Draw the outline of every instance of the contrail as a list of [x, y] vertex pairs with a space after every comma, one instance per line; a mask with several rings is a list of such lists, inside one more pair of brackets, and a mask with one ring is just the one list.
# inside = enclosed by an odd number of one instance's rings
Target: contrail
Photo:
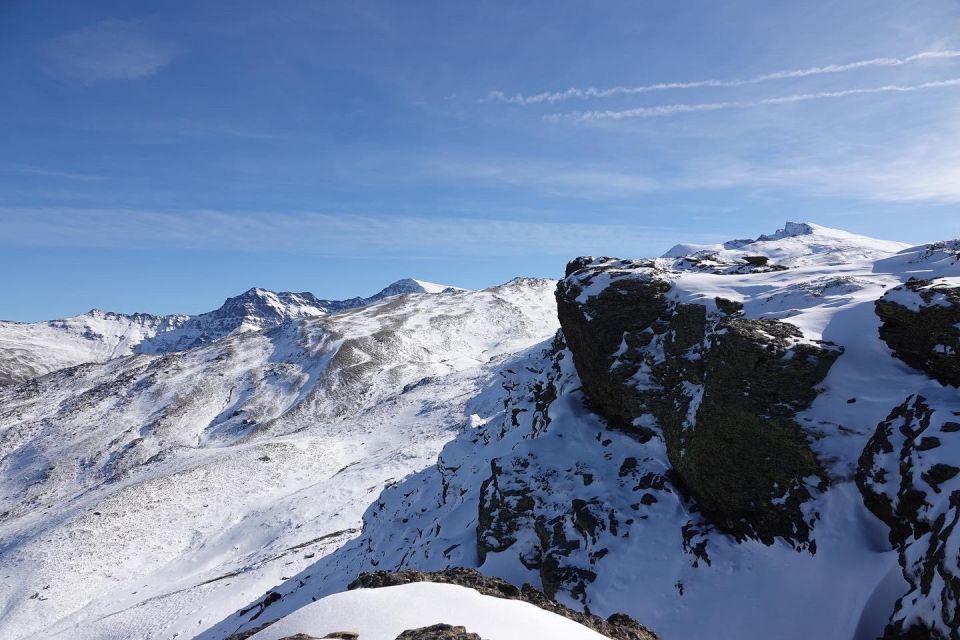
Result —
[[950, 59], [960, 57], [960, 50], [943, 50], [922, 52], [901, 58], [882, 57], [841, 64], [837, 64], [799, 69], [777, 71], [744, 79], [710, 79], [687, 82], [669, 82], [635, 86], [618, 86], [604, 89], [592, 88], [572, 88], [557, 92], [545, 92], [531, 95], [517, 94], [510, 96], [501, 91], [491, 91], [484, 100], [524, 105], [561, 102], [571, 99], [585, 99], [610, 97], [679, 89], [726, 87], [737, 87], [761, 83], [774, 80], [800, 78], [825, 74], [833, 74], [871, 67], [892, 67], [906, 65], [918, 61], [934, 59]]
[[897, 92], [902, 93], [949, 87], [960, 86], [960, 78], [939, 81], [933, 81], [915, 85], [888, 85], [876, 87], [791, 95], [767, 98], [755, 101], [734, 101], [707, 103], [676, 104], [637, 108], [615, 111], [611, 110], [583, 111], [552, 114], [545, 117], [551, 120], [571, 119], [579, 121], [590, 121], [594, 120], [662, 117], [686, 113], [750, 108], [759, 106], [801, 102], [858, 95]]

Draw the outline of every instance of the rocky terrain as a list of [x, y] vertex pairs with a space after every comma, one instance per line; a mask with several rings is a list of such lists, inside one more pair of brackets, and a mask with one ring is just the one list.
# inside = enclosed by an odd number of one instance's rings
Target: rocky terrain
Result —
[[500, 365], [498, 378], [465, 406], [481, 419], [443, 448], [436, 464], [386, 489], [367, 510], [361, 535], [199, 636], [204, 639], [225, 637], [249, 627], [252, 610], [262, 625], [344, 589], [362, 571], [438, 571], [462, 565], [519, 585], [528, 583], [565, 606], [603, 617], [623, 611], [666, 638], [958, 638], [959, 461], [960, 399], [952, 374], [960, 329], [956, 294], [960, 265], [956, 242], [909, 247], [808, 224], [790, 224], [773, 234], [706, 247], [683, 245], [654, 260], [583, 258], [572, 261], [556, 292], [561, 330], [552, 340]]

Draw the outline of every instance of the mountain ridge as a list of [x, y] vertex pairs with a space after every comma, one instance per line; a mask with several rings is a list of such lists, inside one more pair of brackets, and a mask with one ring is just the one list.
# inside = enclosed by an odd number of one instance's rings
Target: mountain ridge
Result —
[[158, 354], [184, 350], [211, 342], [236, 332], [265, 330], [291, 320], [319, 316], [365, 306], [395, 295], [449, 293], [466, 290], [405, 278], [394, 282], [371, 296], [337, 300], [320, 299], [308, 292], [275, 292], [255, 286], [238, 295], [227, 298], [218, 309], [194, 315], [179, 314], [157, 315], [138, 312], [130, 314], [93, 309], [83, 314], [62, 319], [28, 323], [0, 321], [0, 384], [19, 382], [63, 368], [89, 362], [101, 362], [111, 358], [134, 353]]

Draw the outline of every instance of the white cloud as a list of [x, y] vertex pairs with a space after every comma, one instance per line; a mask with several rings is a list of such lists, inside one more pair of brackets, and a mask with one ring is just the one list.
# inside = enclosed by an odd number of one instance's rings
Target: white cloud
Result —
[[660, 91], [702, 88], [726, 88], [739, 87], [784, 79], [795, 79], [826, 74], [834, 74], [874, 67], [893, 67], [907, 65], [918, 61], [944, 59], [960, 58], [960, 51], [955, 50], [924, 51], [903, 58], [889, 57], [881, 57], [846, 63], [777, 71], [743, 79], [709, 79], [685, 82], [667, 82], [635, 86], [618, 86], [602, 89], [594, 88], [575, 88], [554, 92], [545, 92], [529, 95], [520, 94], [508, 95], [502, 91], [491, 91], [485, 100], [524, 105], [561, 102], [572, 99], [602, 98], [647, 93]]
[[743, 175], [742, 179], [760, 185], [796, 187], [814, 191], [822, 195], [851, 197], [866, 200], [890, 202], [922, 202], [946, 204], [960, 204], [960, 148], [950, 143], [960, 131], [954, 130], [953, 136], [929, 135], [904, 144], [892, 144], [855, 156], [849, 155], [841, 159], [821, 158], [809, 158], [804, 161], [775, 167], [756, 167]]
[[662, 117], [688, 113], [734, 109], [743, 109], [769, 105], [785, 104], [851, 96], [884, 93], [906, 93], [960, 86], [960, 78], [927, 82], [914, 85], [887, 85], [875, 87], [778, 96], [752, 101], [730, 101], [710, 103], [683, 103], [617, 110], [580, 111], [551, 114], [545, 117], [550, 120], [572, 119], [579, 121], [589, 121], [594, 120]]
[[176, 47], [146, 34], [137, 24], [117, 21], [106, 21], [62, 35], [47, 42], [44, 49], [51, 70], [62, 77], [90, 84], [111, 81], [131, 80], [151, 76], [170, 63], [178, 53]]

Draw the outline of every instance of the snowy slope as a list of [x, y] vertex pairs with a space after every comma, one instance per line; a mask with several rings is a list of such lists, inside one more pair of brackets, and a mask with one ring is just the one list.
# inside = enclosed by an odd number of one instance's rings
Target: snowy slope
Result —
[[219, 309], [194, 316], [181, 315], [157, 316], [146, 314], [118, 314], [95, 309], [85, 314], [65, 319], [34, 323], [0, 322], [0, 384], [19, 382], [60, 369], [89, 362], [103, 362], [112, 358], [133, 353], [164, 353], [192, 348], [235, 333], [268, 329], [289, 321], [361, 307], [391, 296], [415, 293], [441, 293], [463, 290], [407, 278], [397, 281], [370, 297], [336, 301], [319, 299], [309, 293], [274, 292], [255, 287], [238, 296], [228, 298]]
[[460, 626], [486, 640], [527, 640], [532, 637], [545, 637], [560, 640], [604, 640], [604, 636], [577, 623], [528, 603], [482, 595], [471, 589], [455, 585], [428, 583], [414, 584], [343, 592], [328, 596], [301, 609], [287, 618], [252, 636], [253, 640], [277, 640], [300, 633], [320, 638], [337, 631], [353, 631], [365, 640], [395, 640], [403, 631], [444, 623]]
[[0, 321], [0, 384], [19, 382], [53, 371], [85, 362], [105, 361], [115, 357], [132, 353], [137, 345], [161, 332], [175, 329], [188, 320], [188, 316], [154, 316], [147, 314], [126, 315], [93, 310], [80, 316], [46, 322], [24, 323]]
[[363, 510], [384, 486], [433, 462], [442, 445], [471, 422], [462, 405], [486, 383], [500, 360], [556, 332], [554, 280], [518, 279], [484, 291], [389, 296], [358, 309], [286, 322], [268, 330], [241, 332], [191, 349], [161, 355], [137, 354], [63, 370], [0, 391], [0, 637], [151, 638], [190, 637], [354, 536]]
[[[529, 581], [565, 603], [604, 616], [622, 609], [667, 638], [867, 640], [912, 629], [913, 637], [954, 638], [957, 618], [960, 480], [956, 463], [960, 445], [959, 390], [910, 365], [881, 338], [877, 301], [887, 297], [908, 307], [960, 311], [943, 293], [960, 273], [960, 242], [909, 247], [808, 224], [789, 224], [776, 233], [646, 260], [579, 259], [571, 264], [559, 295], [581, 310], [588, 334], [604, 322], [634, 322], [646, 312], [632, 292], [658, 291], [665, 309], [649, 328], [626, 331], [610, 350], [605, 384], [623, 386], [608, 397], [669, 398], [678, 402], [671, 423], [688, 440], [718, 418], [707, 411], [711, 381], [690, 376], [669, 387], [663, 371], [698, 371], [737, 329], [746, 333], [775, 365], [789, 370], [791, 359], [822, 358], [822, 379], [789, 404], [757, 405], [795, 426], [801, 436], [795, 447], [812, 451], [815, 473], [774, 489], [765, 512], [799, 518], [790, 536], [764, 534], [768, 521], [720, 521], [678, 482], [676, 464], [688, 453], [671, 451], [670, 432], [657, 413], [643, 413], [615, 428], [598, 413], [606, 396], [584, 397], [587, 383], [563, 334], [501, 365], [496, 381], [466, 405], [475, 426], [444, 447], [437, 464], [384, 491], [365, 513], [363, 534], [204, 633], [202, 639], [223, 638], [253, 625], [250, 611], [259, 612], [258, 623], [290, 615], [317, 598], [339, 591], [361, 571], [469, 566], [518, 584]], [[674, 321], [678, 333], [701, 306], [708, 337], [675, 347], [682, 336], [656, 328]], [[960, 320], [951, 335], [931, 347], [938, 356], [958, 353]], [[765, 466], [747, 464], [729, 473], [749, 477]], [[733, 388], [732, 394], [764, 396], [762, 376], [757, 389]], [[714, 448], [705, 459], [723, 458], [727, 453]], [[755, 446], [730, 440], [719, 447]], [[785, 330], [783, 339], [763, 332]]]

